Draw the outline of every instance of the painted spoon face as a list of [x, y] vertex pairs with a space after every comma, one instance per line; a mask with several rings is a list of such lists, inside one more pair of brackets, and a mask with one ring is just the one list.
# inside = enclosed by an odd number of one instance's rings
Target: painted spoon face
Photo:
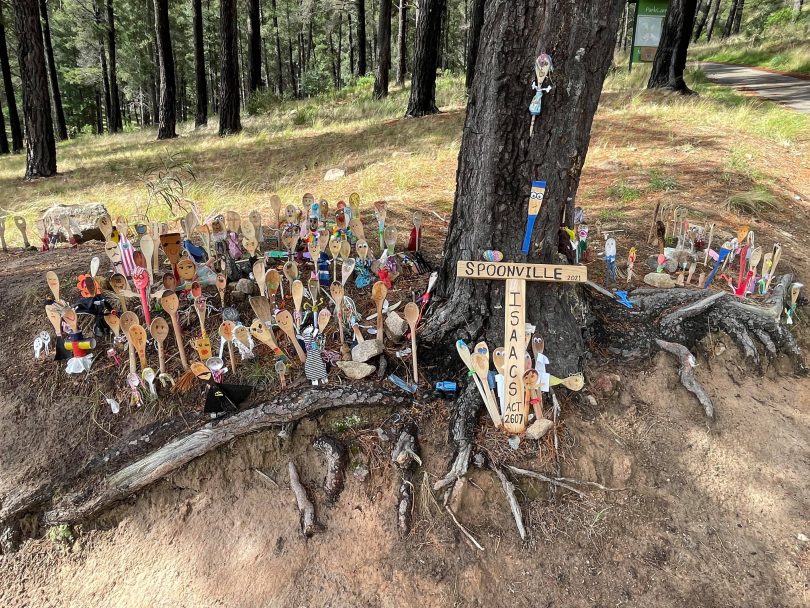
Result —
[[489, 360], [481, 354], [476, 352], [471, 355], [471, 360], [473, 368], [476, 374], [482, 381], [486, 381], [489, 370]]
[[372, 299], [377, 304], [378, 314], [380, 313], [385, 299], [387, 295], [388, 289], [382, 281], [378, 281], [373, 284], [372, 290]]
[[222, 295], [224, 295], [227, 284], [227, 279], [226, 275], [220, 273], [216, 277], [216, 285], [218, 292]]
[[115, 273], [110, 277], [109, 281], [112, 288], [115, 294], [120, 298], [122, 293], [128, 290], [128, 284], [126, 279], [123, 275], [119, 273]]
[[337, 258], [340, 253], [342, 242], [339, 238], [331, 238], [328, 245], [329, 251], [331, 256], [333, 260]]
[[112, 241], [107, 241], [104, 246], [105, 252], [113, 267], [114, 268], [121, 263], [121, 256], [120, 251], [116, 242]]
[[369, 248], [368, 243], [364, 240], [358, 240], [356, 244], [356, 251], [361, 260], [366, 261], [369, 252]]
[[286, 220], [288, 224], [293, 224], [297, 223], [298, 210], [295, 205], [290, 204], [286, 206], [285, 211]]
[[212, 380], [212, 372], [204, 363], [197, 361], [191, 364], [190, 368], [195, 377], [203, 382], [207, 383]]
[[296, 311], [300, 312], [303, 301], [303, 296], [304, 290], [303, 283], [299, 280], [295, 280], [292, 285], [292, 295]]
[[341, 284], [337, 282], [333, 282], [330, 286], [330, 294], [335, 302], [339, 310], [341, 308], [344, 296], [344, 288]]
[[266, 287], [265, 278], [266, 270], [265, 265], [263, 260], [259, 260], [253, 264], [252, 270], [253, 272], [254, 278], [259, 287], [260, 292], [261, 296], [265, 294], [265, 285]]
[[134, 326], [139, 324], [139, 320], [136, 314], [131, 311], [129, 311], [122, 314], [120, 318], [120, 326], [122, 330], [129, 340], [129, 330]]
[[544, 352], [544, 340], [542, 336], [535, 334], [532, 338], [531, 344], [533, 353], [536, 359], [539, 353], [540, 354]]
[[310, 255], [311, 260], [316, 264], [320, 257], [320, 248], [317, 240], [313, 238], [309, 241], [308, 246], [308, 251]]
[[349, 257], [344, 260], [341, 271], [341, 284], [345, 285], [355, 268], [356, 264], [356, 259]]
[[506, 353], [504, 347], [500, 346], [493, 350], [492, 355], [493, 363], [496, 369], [500, 375], [504, 375], [505, 365], [505, 361]]
[[197, 281], [193, 281], [191, 288], [191, 292], [192, 296], [195, 300], [202, 297], [202, 291], [200, 283]]
[[150, 333], [153, 339], [156, 340], [159, 345], [162, 345], [168, 337], [169, 331], [168, 323], [161, 317], [155, 317], [150, 325]]
[[481, 341], [475, 345], [475, 353], [481, 355], [485, 357], [488, 365], [490, 354], [489, 356], [489, 351], [488, 346], [485, 342]]
[[419, 319], [419, 309], [418, 305], [413, 302], [408, 302], [405, 306], [403, 310], [403, 315], [409, 326], [411, 330], [412, 334], [414, 333]]
[[163, 275], [162, 280], [163, 287], [167, 290], [174, 291], [177, 286], [177, 282], [175, 277], [172, 272], [168, 272]]
[[97, 227], [104, 237], [105, 241], [109, 241], [112, 234], [113, 228], [111, 218], [107, 215], [98, 218], [96, 223]]
[[419, 230], [421, 227], [423, 219], [422, 212], [420, 211], [415, 211], [413, 215], [413, 225]]
[[78, 332], [78, 322], [77, 313], [71, 308], [67, 308], [62, 314], [62, 319], [74, 333]]
[[177, 270], [181, 280], [187, 282], [195, 280], [197, 275], [196, 266], [193, 260], [187, 258], [183, 258], [176, 263]]
[[540, 381], [540, 376], [538, 372], [534, 369], [528, 369], [523, 375], [523, 379], [525, 387], [529, 389], [535, 389], [539, 387]]
[[273, 334], [262, 321], [258, 319], [255, 319], [251, 325], [250, 330], [252, 336], [266, 345], [272, 348], [278, 348]]
[[173, 320], [175, 320], [177, 316], [177, 312], [179, 305], [179, 301], [178, 296], [174, 293], [167, 293], [161, 297], [161, 305], [164, 310], [168, 313]]
[[116, 315], [105, 315], [104, 318], [106, 323], [110, 328], [113, 332], [114, 336], [118, 337], [120, 334], [120, 318]]
[[194, 306], [198, 316], [202, 330], [205, 331], [204, 325], [206, 317], [207, 309], [207, 299], [201, 296], [199, 296], [194, 298]]
[[243, 244], [244, 248], [249, 252], [250, 257], [254, 257], [258, 248], [258, 243], [255, 238], [243, 238]]
[[328, 309], [324, 308], [319, 311], [318, 318], [318, 326], [320, 333], [324, 332], [331, 318], [331, 313]]
[[349, 221], [349, 226], [354, 236], [359, 240], [365, 240], [364, 228], [362, 222], [359, 217], [354, 217]]
[[223, 321], [219, 328], [219, 333], [222, 338], [229, 342], [232, 341], [234, 333], [235, 327], [235, 323], [232, 321]]
[[267, 297], [274, 299], [277, 291], [279, 287], [280, 279], [280, 275], [276, 269], [270, 269], [265, 275], [265, 281], [266, 287]]
[[281, 310], [276, 315], [276, 322], [278, 325], [291, 340], [297, 342], [294, 331], [294, 325], [292, 316], [290, 312], [285, 310]]
[[146, 330], [141, 325], [136, 323], [129, 328], [128, 337], [138, 355], [142, 369], [147, 367], [146, 354], [145, 356], [146, 334]]
[[59, 302], [60, 298], [60, 284], [59, 279], [55, 272], [49, 270], [46, 274], [46, 280], [47, 284], [51, 291], [55, 301]]
[[57, 336], [62, 336], [62, 317], [60, 312], [55, 305], [50, 304], [45, 306], [46, 315], [54, 328], [55, 332]]
[[296, 280], [298, 279], [299, 274], [299, 270], [297, 265], [295, 261], [290, 260], [285, 263], [283, 267], [283, 272], [288, 281], [292, 284]]
[[234, 331], [234, 337], [242, 344], [247, 348], [250, 348], [250, 333], [247, 327], [240, 325]]

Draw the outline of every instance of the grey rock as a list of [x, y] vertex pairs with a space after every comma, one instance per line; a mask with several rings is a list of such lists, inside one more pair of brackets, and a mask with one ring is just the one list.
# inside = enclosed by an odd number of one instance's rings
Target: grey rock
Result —
[[365, 340], [352, 348], [352, 360], [355, 362], [364, 363], [376, 356], [380, 355], [384, 351], [382, 342], [378, 340]]
[[346, 172], [345, 169], [339, 168], [332, 168], [326, 172], [324, 177], [324, 181], [334, 181], [341, 178], [345, 176]]
[[90, 203], [83, 205], [73, 205], [57, 204], [44, 211], [41, 217], [46, 229], [50, 231], [57, 230], [60, 235], [60, 239], [68, 240], [71, 236], [75, 236], [79, 242], [85, 242], [91, 240], [103, 240], [103, 235], [97, 227], [97, 219], [109, 214], [105, 206], [100, 203]]
[[247, 296], [255, 295], [258, 293], [257, 286], [255, 282], [251, 280], [243, 278], [238, 281], [235, 287], [235, 291], [239, 292]]
[[384, 327], [385, 333], [393, 342], [401, 342], [409, 328], [407, 321], [406, 321], [395, 312], [390, 312], [385, 320]]
[[337, 365], [348, 378], [355, 380], [359, 380], [365, 378], [375, 371], [375, 367], [366, 363], [354, 361], [338, 361]]
[[544, 418], [535, 421], [534, 423], [527, 428], [526, 433], [527, 436], [533, 439], [538, 440], [545, 436], [553, 427], [554, 423], [550, 420]]
[[362, 482], [366, 480], [369, 474], [369, 469], [364, 465], [360, 464], [353, 468], [353, 474], [355, 478]]
[[644, 283], [651, 286], [659, 288], [671, 288], [675, 286], [675, 282], [668, 274], [664, 273], [651, 272], [644, 276]]

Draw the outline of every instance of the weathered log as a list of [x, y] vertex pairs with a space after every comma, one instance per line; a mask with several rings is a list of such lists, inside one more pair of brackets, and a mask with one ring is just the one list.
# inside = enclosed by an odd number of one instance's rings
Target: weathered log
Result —
[[306, 490], [300, 481], [297, 470], [293, 462], [289, 462], [288, 467], [290, 482], [290, 486], [295, 496], [299, 512], [300, 522], [300, 529], [303, 535], [307, 538], [311, 537], [314, 533], [316, 528], [315, 516], [313, 503], [309, 500]]
[[695, 358], [684, 345], [664, 341], [659, 339], [657, 342], [662, 349], [678, 357], [680, 364], [680, 379], [685, 388], [694, 394], [702, 406], [708, 418], [713, 419], [714, 415], [714, 408], [711, 400], [694, 374]]
[[401, 406], [407, 402], [406, 398], [373, 384], [361, 386], [336, 386], [325, 389], [306, 386], [289, 391], [270, 402], [223, 419], [212, 421], [199, 430], [166, 444], [143, 458], [100, 480], [87, 480], [84, 488], [60, 498], [44, 516], [45, 524], [70, 523], [87, 520], [115, 503], [173, 472], [193, 460], [216, 448], [242, 436], [305, 417], [321, 410], [338, 407], [357, 407], [386, 405]]
[[326, 499], [329, 504], [335, 504], [344, 487], [345, 481], [345, 469], [348, 458], [348, 454], [346, 448], [342, 442], [335, 438], [327, 436], [322, 436], [315, 439], [312, 446], [326, 458], [327, 469], [323, 484]]
[[401, 537], [405, 537], [410, 533], [412, 521], [414, 490], [413, 479], [417, 463], [422, 464], [417, 452], [418, 448], [416, 440], [417, 428], [415, 424], [408, 424], [402, 431], [392, 453], [391, 459], [401, 471], [401, 478], [398, 491], [397, 510], [398, 529]]

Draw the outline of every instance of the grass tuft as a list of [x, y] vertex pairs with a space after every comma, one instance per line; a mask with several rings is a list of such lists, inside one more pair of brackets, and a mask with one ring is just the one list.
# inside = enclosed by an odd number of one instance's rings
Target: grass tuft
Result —
[[772, 192], [761, 186], [757, 186], [749, 191], [741, 192], [737, 192], [730, 195], [725, 202], [725, 208], [730, 211], [742, 215], [758, 216], [772, 212], [778, 209], [779, 205], [779, 200]]

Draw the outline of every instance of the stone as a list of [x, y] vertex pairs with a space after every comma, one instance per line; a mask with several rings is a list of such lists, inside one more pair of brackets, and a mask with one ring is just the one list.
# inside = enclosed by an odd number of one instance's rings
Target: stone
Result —
[[104, 241], [104, 237], [97, 227], [97, 219], [109, 214], [105, 206], [100, 203], [90, 203], [83, 205], [73, 205], [57, 204], [44, 211], [41, 217], [45, 228], [49, 231], [57, 230], [60, 235], [60, 240], [68, 241], [73, 235], [80, 244], [92, 240]]
[[381, 341], [377, 340], [365, 340], [352, 348], [352, 361], [360, 363], [364, 363], [376, 356], [382, 354], [384, 349]]
[[256, 283], [252, 280], [243, 278], [238, 281], [235, 287], [235, 291], [239, 292], [247, 296], [256, 295], [258, 292]]
[[385, 320], [384, 327], [385, 334], [394, 342], [401, 342], [409, 328], [408, 323], [400, 316], [395, 312], [390, 312]]
[[554, 425], [553, 421], [544, 418], [534, 421], [526, 430], [526, 435], [532, 439], [538, 440], [545, 436], [553, 427]]
[[345, 169], [339, 168], [332, 168], [326, 172], [324, 177], [324, 181], [334, 181], [341, 178], [345, 176], [346, 172]]
[[365, 378], [377, 369], [373, 366], [365, 363], [354, 361], [338, 361], [336, 364], [349, 379], [358, 380]]
[[605, 397], [613, 395], [616, 390], [619, 386], [621, 382], [621, 378], [616, 374], [605, 373], [598, 376], [591, 385], [591, 389], [596, 393]]
[[663, 273], [651, 272], [644, 276], [644, 283], [651, 286], [659, 288], [671, 288], [675, 286], [675, 281], [667, 274]]
[[358, 465], [354, 467], [353, 472], [354, 477], [361, 481], [365, 481], [369, 474], [369, 470], [366, 466], [362, 464], [358, 464]]

